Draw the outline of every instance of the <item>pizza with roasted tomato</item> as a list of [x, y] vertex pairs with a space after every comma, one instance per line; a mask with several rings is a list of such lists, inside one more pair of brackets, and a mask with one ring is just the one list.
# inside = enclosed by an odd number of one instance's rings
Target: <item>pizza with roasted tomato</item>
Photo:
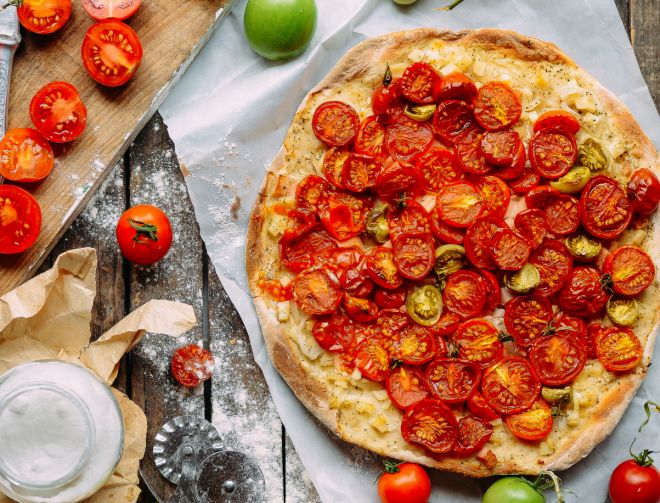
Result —
[[585, 456], [614, 429], [648, 370], [659, 316], [656, 268], [660, 239], [656, 209], [660, 200], [659, 155], [625, 107], [612, 95], [552, 44], [506, 31], [488, 29], [457, 32], [421, 29], [370, 39], [353, 48], [302, 102], [280, 151], [268, 170], [251, 218], [246, 259], [250, 286], [272, 362], [304, 405], [338, 437], [385, 456], [475, 476], [565, 469]]

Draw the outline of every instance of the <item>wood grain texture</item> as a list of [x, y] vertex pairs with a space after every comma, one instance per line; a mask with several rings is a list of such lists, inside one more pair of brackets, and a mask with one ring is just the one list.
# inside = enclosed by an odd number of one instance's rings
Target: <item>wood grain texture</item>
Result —
[[629, 4], [630, 14], [630, 37], [641, 69], [657, 108], [660, 101], [660, 3], [656, 0], [630, 0]]
[[51, 175], [42, 183], [29, 188], [43, 208], [43, 227], [38, 242], [24, 254], [0, 257], [0, 293], [4, 293], [31, 276], [121, 157], [123, 153], [163, 100], [169, 89], [187, 67], [223, 16], [215, 17], [218, 10], [236, 0], [145, 0], [135, 16], [128, 21], [138, 34], [144, 47], [144, 59], [135, 77], [125, 86], [113, 89], [101, 87], [89, 77], [82, 65], [80, 50], [84, 34], [92, 23], [79, 1], [73, 2], [73, 16], [61, 31], [51, 36], [39, 36], [24, 32], [24, 39], [16, 55], [10, 94], [8, 127], [30, 127], [28, 105], [35, 92], [48, 81], [67, 80], [77, 87], [88, 109], [88, 126], [82, 137], [70, 145], [56, 148], [57, 164]]

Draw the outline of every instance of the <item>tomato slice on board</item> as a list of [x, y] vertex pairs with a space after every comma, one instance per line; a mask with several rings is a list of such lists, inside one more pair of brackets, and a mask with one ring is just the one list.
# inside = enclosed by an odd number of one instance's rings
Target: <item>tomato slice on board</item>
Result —
[[482, 367], [486, 366], [502, 356], [503, 348], [503, 343], [498, 339], [499, 332], [495, 326], [490, 322], [486, 320], [477, 318], [466, 321], [460, 324], [451, 339], [454, 346], [458, 348], [458, 357], [464, 360], [470, 361]]
[[399, 79], [391, 79], [391, 82], [387, 85], [383, 82], [379, 83], [372, 94], [371, 99], [371, 105], [374, 115], [379, 116], [386, 113], [391, 106], [397, 106], [400, 95]]
[[580, 373], [583, 369], [587, 358], [587, 350], [579, 339], [570, 334], [562, 332], [551, 336], [541, 336], [534, 341], [529, 351], [529, 359], [534, 368], [541, 383], [548, 386], [562, 386], [572, 382]]
[[465, 237], [464, 244], [466, 251], [466, 255], [472, 264], [482, 269], [496, 269], [496, 265], [490, 252], [492, 238], [499, 229], [505, 226], [504, 222], [491, 218], [480, 218], [470, 226], [466, 232]]
[[646, 168], [641, 168], [633, 173], [627, 187], [627, 195], [632, 207], [634, 211], [642, 215], [649, 215], [655, 211], [660, 203], [660, 181], [652, 171]]
[[521, 176], [510, 181], [509, 185], [512, 190], [518, 194], [525, 194], [538, 185], [540, 182], [541, 177], [533, 168], [529, 167], [524, 167]]
[[296, 206], [299, 210], [315, 213], [318, 209], [319, 201], [323, 195], [333, 191], [329, 183], [321, 177], [314, 175], [309, 175], [300, 181], [296, 189]]
[[392, 249], [386, 247], [380, 246], [371, 250], [367, 254], [367, 269], [369, 276], [375, 283], [383, 288], [392, 290], [397, 288], [402, 285], [403, 281], [398, 271], [394, 258], [394, 254]]
[[11, 181], [24, 182], [31, 182], [40, 181], [50, 174], [54, 166], [54, 154], [51, 146], [37, 130], [29, 128], [16, 128], [8, 130], [0, 142], [0, 175]]
[[520, 100], [512, 88], [507, 83], [496, 81], [490, 81], [483, 85], [478, 91], [474, 104], [474, 110], [475, 116], [480, 125], [486, 129], [492, 131], [496, 131], [508, 128], [518, 122], [522, 112], [522, 105]]
[[434, 335], [439, 339], [443, 341], [442, 337], [447, 336], [454, 333], [457, 327], [459, 326], [463, 319], [460, 315], [448, 310], [444, 310], [441, 315], [440, 319], [433, 325], [429, 328]]
[[398, 270], [400, 275], [408, 279], [415, 280], [419, 280], [425, 277], [430, 271], [435, 263], [434, 248], [434, 241], [431, 233], [417, 232], [410, 232], [397, 235], [394, 239], [393, 246], [394, 261]]
[[454, 227], [447, 224], [439, 217], [436, 206], [434, 208], [431, 215], [431, 229], [434, 235], [443, 243], [455, 244], [459, 244], [463, 243], [465, 235], [465, 229]]
[[481, 312], [485, 304], [486, 298], [486, 292], [484, 286], [482, 277], [474, 271], [460, 270], [449, 275], [443, 294], [443, 300], [446, 308], [465, 318], [469, 318], [475, 316]]
[[550, 110], [539, 116], [534, 125], [533, 131], [536, 132], [546, 129], [559, 129], [567, 132], [573, 135], [576, 135], [580, 128], [580, 124], [577, 118], [572, 114], [563, 110]]
[[363, 192], [375, 186], [378, 175], [382, 168], [381, 162], [372, 157], [354, 154], [350, 154], [344, 162], [341, 179], [345, 188], [354, 192]]
[[442, 401], [434, 399], [425, 399], [406, 409], [401, 425], [401, 434], [406, 442], [419, 445], [436, 454], [442, 454], [452, 451], [458, 439], [458, 423], [454, 414]]
[[391, 236], [395, 239], [399, 234], [413, 232], [429, 233], [431, 230], [430, 217], [422, 205], [414, 200], [407, 200], [403, 208], [399, 209], [391, 209], [388, 213], [388, 222]]
[[525, 203], [528, 208], [545, 210], [547, 206], [557, 198], [561, 197], [563, 195], [559, 191], [548, 185], [540, 185], [542, 186], [537, 186], [529, 190], [525, 195]]
[[479, 451], [488, 441], [492, 435], [494, 429], [491, 424], [477, 417], [471, 416], [465, 416], [460, 418], [458, 423], [459, 433], [458, 439], [453, 452], [459, 456], [465, 456], [473, 454]]
[[411, 199], [420, 194], [421, 190], [419, 175], [413, 165], [405, 163], [394, 163], [382, 169], [378, 177], [376, 185], [376, 190], [379, 197], [385, 201], [395, 203], [402, 199]]
[[141, 0], [82, 0], [83, 6], [88, 15], [94, 19], [99, 21], [111, 18], [122, 21], [132, 16], [137, 11], [141, 4]]
[[374, 381], [379, 382], [385, 381], [390, 371], [390, 362], [388, 353], [380, 340], [371, 338], [364, 341], [358, 348], [355, 354], [354, 361], [355, 367], [361, 372], [362, 376]]
[[510, 191], [506, 183], [496, 176], [485, 176], [476, 178], [474, 183], [482, 198], [483, 206], [480, 217], [492, 216], [500, 219], [504, 218], [510, 202]]
[[573, 264], [573, 259], [565, 245], [561, 242], [556, 240], [546, 240], [533, 252], [529, 260], [530, 264], [534, 265], [540, 274], [540, 283], [535, 290], [535, 293], [539, 295], [548, 296], [558, 292], [566, 283], [570, 275]]
[[640, 294], [651, 285], [655, 277], [655, 267], [651, 258], [645, 251], [636, 246], [624, 246], [617, 249], [606, 257], [603, 267], [603, 272], [609, 275], [612, 281], [612, 287], [615, 293], [625, 296], [636, 296]]
[[455, 227], [466, 228], [470, 226], [479, 216], [483, 207], [483, 201], [480, 193], [476, 187], [471, 183], [464, 181], [449, 184], [444, 187], [437, 196], [436, 201], [436, 207], [439, 217], [447, 224]]
[[38, 34], [51, 34], [63, 27], [69, 19], [71, 14], [71, 0], [22, 0], [17, 9], [18, 18], [22, 26], [29, 31]]
[[339, 240], [344, 241], [359, 234], [365, 230], [366, 221], [366, 217], [370, 207], [370, 200], [342, 191], [334, 190], [327, 193], [323, 193], [317, 202], [319, 219], [329, 233]]
[[311, 266], [314, 260], [315, 256], [324, 252], [334, 250], [338, 247], [336, 241], [323, 229], [318, 226], [305, 232], [290, 231], [286, 231], [279, 242], [279, 250], [280, 260], [283, 265], [295, 272], [301, 272]]
[[426, 387], [425, 378], [421, 370], [414, 367], [402, 366], [391, 371], [386, 380], [386, 389], [392, 403], [398, 408], [403, 410], [414, 405], [424, 399], [428, 397], [429, 393]]
[[374, 300], [380, 309], [397, 309], [405, 304], [406, 296], [406, 292], [405, 288], [401, 287], [393, 290], [388, 290], [378, 289], [374, 296]]
[[543, 177], [551, 179], [557, 179], [566, 174], [576, 161], [578, 152], [574, 135], [560, 129], [544, 129], [535, 133], [529, 143], [528, 150], [529, 159], [533, 168]]
[[76, 88], [67, 82], [58, 81], [49, 83], [42, 87], [33, 97], [30, 104], [30, 118], [37, 129], [47, 140], [57, 143], [64, 143], [74, 140], [80, 136], [85, 128], [87, 117], [87, 111]]
[[501, 288], [498, 279], [490, 271], [483, 269], [479, 269], [478, 272], [481, 275], [485, 282], [486, 288], [486, 301], [482, 313], [485, 315], [492, 313], [495, 308], [501, 303]]
[[395, 351], [396, 359], [408, 365], [421, 365], [433, 359], [436, 355], [438, 349], [436, 341], [432, 333], [426, 328], [415, 323], [412, 323], [403, 328], [399, 333], [395, 345]]
[[337, 310], [342, 300], [343, 294], [339, 281], [334, 273], [327, 267], [320, 267], [303, 271], [292, 282], [293, 299], [302, 311], [310, 315], [318, 315], [331, 314]]
[[505, 306], [504, 320], [505, 326], [508, 332], [514, 339], [517, 344], [522, 347], [529, 347], [543, 333], [553, 316], [552, 304], [544, 297], [535, 295], [533, 296], [521, 296], [512, 298]]
[[409, 162], [413, 161], [422, 155], [430, 146], [433, 140], [433, 132], [430, 126], [426, 123], [416, 121], [407, 117], [387, 126], [385, 134], [385, 144], [391, 156], [396, 160]]
[[448, 145], [453, 145], [461, 137], [477, 127], [472, 106], [462, 101], [454, 100], [448, 100], [439, 104], [433, 116], [433, 127], [436, 134], [442, 142]]
[[506, 130], [502, 131], [489, 131], [483, 134], [481, 138], [480, 149], [487, 162], [498, 165], [510, 165], [513, 161], [519, 149], [522, 144], [522, 140], [517, 132], [512, 130]]
[[480, 148], [482, 134], [481, 130], [473, 129], [456, 139], [454, 148], [459, 167], [465, 172], [477, 175], [483, 175], [492, 172], [496, 167], [489, 163]]
[[562, 195], [551, 200], [545, 208], [545, 215], [546, 221], [551, 232], [556, 235], [567, 235], [576, 231], [580, 224], [580, 219], [579, 204], [577, 199], [569, 195]]
[[585, 335], [583, 339], [583, 342], [587, 350], [588, 358], [597, 358], [596, 345], [596, 341], [600, 334], [608, 328], [597, 322], [593, 322], [586, 326]]
[[512, 356], [501, 359], [485, 369], [482, 377], [481, 392], [488, 405], [500, 414], [513, 414], [529, 409], [537, 398], [541, 390], [541, 386], [529, 362], [521, 357]]
[[366, 261], [366, 257], [360, 248], [348, 247], [342, 247], [331, 252], [330, 262], [343, 289], [348, 293], [354, 296], [361, 297], [368, 297], [374, 288], [373, 282], [368, 278]]
[[353, 341], [352, 332], [345, 329], [352, 323], [350, 319], [343, 314], [337, 313], [331, 315], [317, 318], [312, 329], [312, 334], [320, 347], [329, 352], [345, 352], [349, 350]]
[[180, 347], [174, 351], [171, 361], [171, 367], [172, 373], [176, 380], [183, 386], [192, 388], [195, 387], [212, 376], [215, 368], [215, 361], [211, 352], [196, 345], [192, 344], [186, 346]]
[[331, 184], [340, 189], [344, 189], [342, 175], [345, 162], [351, 154], [351, 152], [339, 147], [333, 147], [326, 151], [323, 162], [323, 171], [326, 178]]
[[518, 270], [523, 267], [529, 258], [531, 251], [531, 247], [525, 239], [507, 227], [504, 227], [497, 230], [493, 236], [490, 249], [491, 255], [497, 267], [503, 270]]
[[433, 100], [438, 103], [448, 100], [459, 100], [467, 103], [472, 104], [477, 94], [477, 89], [472, 80], [463, 73], [457, 72], [444, 76], [436, 82], [433, 92]]
[[352, 144], [358, 132], [360, 125], [360, 121], [357, 113], [353, 107], [341, 101], [327, 101], [318, 106], [314, 113], [312, 120], [312, 128], [315, 135], [320, 141], [329, 146], [343, 147]]
[[579, 203], [580, 212], [584, 228], [594, 237], [609, 240], [618, 237], [628, 226], [632, 218], [632, 207], [624, 191], [615, 180], [604, 175], [597, 175], [589, 180], [583, 190]]
[[386, 159], [388, 155], [387, 149], [385, 145], [385, 128], [378, 120], [377, 116], [369, 116], [361, 122], [354, 144], [355, 151], [359, 154], [374, 157], [380, 160]]
[[448, 404], [460, 403], [465, 401], [478, 388], [481, 375], [478, 365], [468, 361], [452, 359], [436, 359], [427, 365], [425, 374], [428, 386], [432, 395], [437, 398]]
[[[512, 182], [517, 181], [522, 177], [525, 171], [526, 157], [526, 150], [522, 141], [521, 141], [517, 150], [511, 162], [511, 163], [497, 167], [497, 169], [492, 173], [503, 180]], [[536, 173], [531, 169], [529, 170], [533, 173]], [[540, 176], [538, 180], [540, 181]]]
[[625, 372], [633, 370], [641, 361], [643, 354], [643, 349], [640, 341], [638, 337], [631, 329], [616, 327], [604, 330], [599, 333], [595, 341], [595, 346], [597, 357], [606, 369], [612, 372]]
[[135, 74], [141, 63], [143, 52], [139, 38], [133, 29], [120, 21], [112, 20], [105, 20], [92, 25], [86, 32], [82, 46], [82, 57], [85, 68], [91, 77], [99, 83], [106, 86], [113, 87], [123, 85]]
[[530, 408], [525, 411], [510, 415], [504, 417], [504, 422], [513, 435], [523, 440], [533, 442], [541, 441], [549, 435], [553, 426], [553, 420], [552, 411], [548, 404], [541, 398], [535, 400]]
[[422, 185], [425, 191], [431, 193], [437, 193], [447, 184], [459, 181], [463, 178], [462, 170], [458, 167], [454, 153], [452, 151], [438, 147], [431, 147], [428, 151], [416, 160], [415, 166], [419, 174]]
[[467, 407], [470, 413], [486, 421], [493, 421], [499, 419], [500, 415], [495, 412], [488, 404], [481, 393], [477, 390], [467, 399]]
[[441, 77], [437, 72], [430, 64], [423, 62], [417, 62], [408, 66], [404, 71], [399, 81], [399, 88], [402, 96], [415, 103], [424, 104], [428, 104], [433, 102], [433, 90], [437, 82]]
[[13, 254], [25, 251], [35, 243], [40, 233], [42, 221], [42, 213], [39, 205], [32, 195], [23, 189], [12, 185], [2, 184], [0, 188], [0, 254]]
[[601, 314], [607, 302], [609, 296], [601, 284], [599, 271], [594, 268], [586, 266], [581, 266], [573, 269], [566, 284], [560, 291], [558, 297], [558, 304], [561, 309], [570, 315], [578, 317], [589, 317]]
[[517, 214], [514, 219], [514, 226], [516, 230], [522, 237], [526, 239], [530, 246], [535, 249], [541, 245], [548, 235], [549, 231], [544, 212], [538, 209], [527, 209]]

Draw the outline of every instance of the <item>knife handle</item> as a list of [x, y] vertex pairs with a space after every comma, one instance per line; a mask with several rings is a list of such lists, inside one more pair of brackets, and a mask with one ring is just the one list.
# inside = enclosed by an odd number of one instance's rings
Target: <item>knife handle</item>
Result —
[[17, 45], [0, 44], [0, 138], [6, 134], [7, 124], [9, 93], [11, 78], [11, 72], [13, 60]]

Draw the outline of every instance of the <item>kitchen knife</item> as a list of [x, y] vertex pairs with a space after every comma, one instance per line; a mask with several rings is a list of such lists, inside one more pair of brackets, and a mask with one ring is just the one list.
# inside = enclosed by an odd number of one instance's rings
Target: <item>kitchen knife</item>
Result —
[[21, 37], [16, 7], [10, 6], [0, 11], [0, 138], [4, 136], [7, 126], [7, 121], [9, 98], [9, 91], [11, 80], [11, 73], [14, 55], [16, 50], [20, 43]]

